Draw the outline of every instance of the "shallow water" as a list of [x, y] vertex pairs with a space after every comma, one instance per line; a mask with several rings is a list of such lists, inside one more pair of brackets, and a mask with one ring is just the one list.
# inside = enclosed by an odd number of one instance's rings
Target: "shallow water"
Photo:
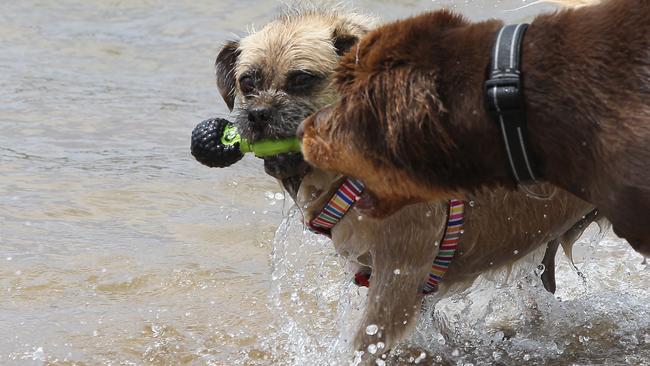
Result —
[[[279, 9], [277, 1], [53, 1], [0, 2], [0, 264], [0, 365], [133, 365], [334, 364], [341, 361], [339, 330], [352, 326], [365, 291], [353, 288], [327, 241], [303, 232], [297, 212], [290, 210], [277, 184], [263, 173], [259, 160], [250, 157], [228, 170], [212, 170], [198, 165], [189, 155], [189, 133], [198, 120], [228, 113], [214, 88], [213, 62], [220, 45], [252, 24], [263, 25]], [[494, 284], [477, 285], [472, 293], [442, 301], [429, 318], [455, 327], [446, 339], [424, 319], [412, 343], [444, 356], [441, 361], [456, 364], [578, 363], [647, 364], [650, 358], [649, 275], [638, 256], [619, 240], [609, 237], [586, 262], [587, 249], [577, 258], [587, 282], [581, 281], [565, 260], [559, 268], [559, 301], [539, 290], [532, 279], [495, 288]], [[496, 16], [512, 20], [524, 19], [544, 7], [535, 6], [516, 12], [505, 12], [525, 4], [519, 1], [364, 1], [354, 3], [360, 8], [388, 19], [449, 5], [475, 19]], [[516, 316], [531, 303], [538, 304], [533, 320]], [[531, 298], [528, 305], [517, 301], [522, 290]]]

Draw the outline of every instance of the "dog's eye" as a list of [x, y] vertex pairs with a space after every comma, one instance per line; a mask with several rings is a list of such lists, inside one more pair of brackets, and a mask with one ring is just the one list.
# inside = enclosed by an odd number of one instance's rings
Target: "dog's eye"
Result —
[[296, 92], [305, 91], [311, 88], [315, 83], [321, 79], [320, 77], [308, 72], [302, 71], [296, 71], [289, 74], [287, 78], [287, 91], [292, 92]]
[[252, 76], [244, 76], [240, 78], [239, 83], [240, 89], [242, 93], [242, 94], [247, 95], [252, 93], [255, 89], [255, 82]]

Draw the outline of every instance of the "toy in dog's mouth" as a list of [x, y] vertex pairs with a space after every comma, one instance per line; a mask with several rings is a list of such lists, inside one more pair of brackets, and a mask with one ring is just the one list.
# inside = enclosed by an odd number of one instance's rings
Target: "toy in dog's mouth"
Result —
[[295, 198], [302, 179], [309, 171], [309, 166], [302, 157], [299, 141], [295, 138], [290, 138], [279, 140], [266, 140], [250, 142], [240, 136], [234, 126], [227, 120], [220, 118], [212, 118], [199, 123], [192, 132], [191, 145], [191, 153], [199, 162], [207, 166], [223, 168], [231, 165], [243, 158], [244, 153], [251, 152], [263, 159], [266, 173], [280, 180], [285, 188], [293, 198]]

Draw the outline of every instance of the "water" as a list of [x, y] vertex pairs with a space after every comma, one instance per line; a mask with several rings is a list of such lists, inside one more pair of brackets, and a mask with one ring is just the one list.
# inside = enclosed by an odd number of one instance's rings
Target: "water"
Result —
[[[279, 3], [272, 1], [51, 1], [0, 2], [0, 255], [0, 365], [135, 365], [342, 364], [346, 337], [362, 309], [365, 290], [353, 286], [327, 241], [302, 231], [299, 214], [283, 201], [279, 186], [262, 172], [260, 161], [248, 157], [229, 170], [212, 170], [196, 164], [189, 154], [189, 132], [198, 121], [211, 116], [228, 116], [214, 85], [213, 64], [219, 45], [251, 24], [259, 26], [271, 19]], [[429, 362], [436, 353], [444, 363], [461, 364], [518, 363], [593, 364], [648, 364], [650, 344], [648, 273], [640, 258], [619, 240], [609, 236], [592, 256], [586, 240], [577, 261], [586, 279], [586, 284], [566, 261], [560, 262], [557, 299], [544, 293], [534, 281], [526, 278], [498, 288], [493, 284], [477, 284], [472, 292], [443, 300], [421, 324], [409, 347], [422, 346], [431, 352], [421, 362]], [[361, 8], [389, 19], [448, 4], [474, 19], [496, 16], [513, 20], [523, 19], [544, 7], [530, 7], [518, 12], [504, 12], [524, 4], [519, 1], [364, 1], [354, 3]], [[529, 306], [538, 310], [522, 320], [516, 315]]]

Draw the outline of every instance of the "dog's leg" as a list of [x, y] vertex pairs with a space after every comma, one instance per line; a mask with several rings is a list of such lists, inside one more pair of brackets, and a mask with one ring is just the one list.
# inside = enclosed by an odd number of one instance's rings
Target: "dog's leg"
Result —
[[[415, 325], [420, 309], [422, 297], [420, 292], [430, 266], [428, 261], [423, 261], [421, 254], [417, 257], [405, 250], [398, 256], [392, 256], [385, 251], [379, 250], [373, 256], [373, 267], [369, 290], [366, 310], [355, 339], [355, 349], [364, 352], [364, 359], [369, 360], [379, 356], [401, 341], [409, 329]], [[392, 243], [398, 249], [400, 244]], [[394, 253], [395, 249], [386, 251]], [[405, 245], [401, 245], [403, 250]]]
[[556, 290], [555, 271], [555, 257], [560, 243], [557, 238], [548, 243], [542, 263], [544, 266], [544, 270], [541, 276], [542, 281], [545, 289], [550, 293], [554, 294]]
[[573, 245], [580, 237], [591, 223], [597, 223], [602, 233], [609, 228], [609, 224], [604, 216], [600, 215], [598, 209], [594, 209], [586, 215], [566, 232], [557, 238], [549, 242], [542, 262], [545, 267], [544, 271], [541, 276], [543, 284], [546, 290], [551, 293], [555, 293], [556, 288], [555, 273], [555, 256], [560, 243], [566, 255], [573, 262], [571, 253]]

